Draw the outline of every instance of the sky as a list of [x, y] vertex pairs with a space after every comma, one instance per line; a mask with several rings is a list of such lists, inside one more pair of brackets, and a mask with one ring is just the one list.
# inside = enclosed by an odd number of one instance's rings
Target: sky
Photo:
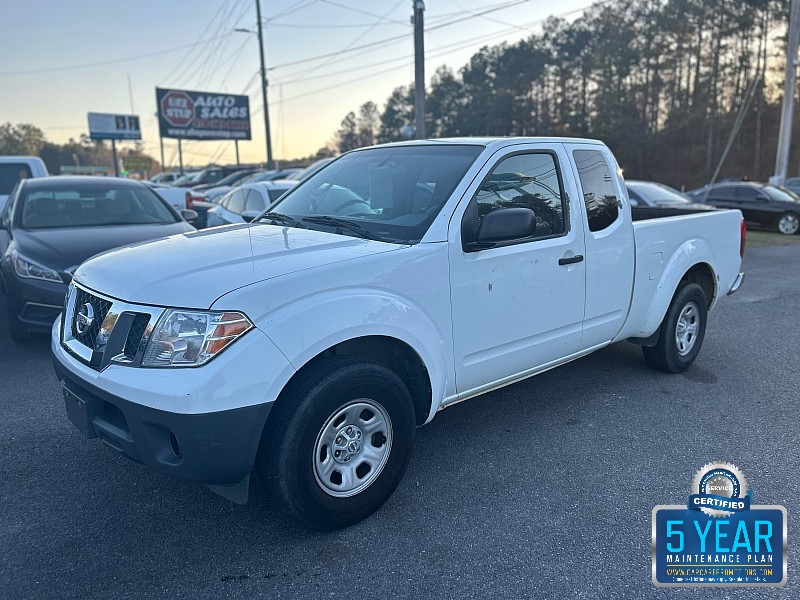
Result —
[[[239, 142], [241, 162], [264, 162], [266, 158], [265, 130], [260, 88], [258, 42], [255, 34], [233, 31], [237, 28], [256, 29], [256, 0], [137, 0], [131, 3], [94, 0], [3, 0], [0, 10], [0, 123], [30, 123], [42, 129], [50, 142], [62, 143], [88, 132], [87, 112], [140, 115], [144, 150], [156, 159], [160, 156], [155, 87], [250, 95], [252, 140]], [[412, 0], [261, 0], [269, 99], [269, 114], [275, 160], [308, 156], [331, 141], [343, 118], [369, 99], [381, 107], [395, 87], [414, 83]], [[516, 41], [541, 32], [541, 24], [549, 15], [574, 20], [593, 0], [425, 0], [425, 73], [428, 83], [436, 68], [445, 64], [457, 71], [482, 46]], [[234, 143], [229, 141], [183, 141], [184, 165], [236, 163]], [[167, 167], [178, 165], [177, 140], [164, 139], [164, 154]]]

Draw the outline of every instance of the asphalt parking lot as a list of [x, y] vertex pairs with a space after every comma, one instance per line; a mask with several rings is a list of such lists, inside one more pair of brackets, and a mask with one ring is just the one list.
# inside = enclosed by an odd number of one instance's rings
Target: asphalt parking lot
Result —
[[[800, 367], [800, 243], [771, 245], [770, 234], [757, 234], [745, 258], [746, 283], [736, 295], [723, 299], [711, 315], [704, 345], [696, 364], [681, 376], [656, 373], [646, 368], [638, 347], [623, 343], [529, 380], [445, 410], [418, 433], [414, 457], [403, 482], [384, 508], [362, 523], [342, 532], [321, 534], [304, 530], [277, 511], [254, 479], [249, 505], [236, 506], [194, 483], [170, 479], [119, 456], [95, 440], [86, 440], [67, 420], [46, 337], [21, 346], [10, 342], [4, 318], [0, 327], [0, 598], [389, 598], [511, 598], [798, 597], [796, 518], [800, 513]], [[656, 589], [651, 582], [651, 511], [655, 505], [685, 503], [695, 471], [710, 460], [732, 461], [744, 472], [757, 504], [782, 504], [787, 508], [789, 525], [789, 581], [783, 589]]]

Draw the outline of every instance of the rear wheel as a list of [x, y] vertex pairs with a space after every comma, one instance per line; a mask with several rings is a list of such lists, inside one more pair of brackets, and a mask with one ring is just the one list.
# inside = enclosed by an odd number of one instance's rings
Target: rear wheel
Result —
[[780, 218], [778, 222], [777, 228], [780, 233], [787, 235], [792, 235], [797, 233], [800, 228], [800, 217], [794, 213], [785, 213]]
[[664, 372], [677, 373], [684, 371], [695, 361], [704, 339], [707, 317], [707, 302], [702, 287], [695, 283], [685, 283], [678, 288], [660, 327], [658, 341], [654, 347], [642, 347], [645, 360], [650, 367]]
[[321, 530], [341, 529], [362, 520], [378, 509], [391, 495], [402, 478], [411, 455], [416, 425], [412, 401], [405, 385], [394, 372], [379, 363], [347, 357], [328, 357], [312, 365], [278, 402], [264, 432], [257, 462], [259, 475], [273, 497], [308, 526]]

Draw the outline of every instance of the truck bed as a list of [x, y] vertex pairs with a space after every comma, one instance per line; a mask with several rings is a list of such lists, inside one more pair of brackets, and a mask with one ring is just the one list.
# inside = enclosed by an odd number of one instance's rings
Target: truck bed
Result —
[[[712, 270], [716, 284], [710, 306], [711, 310], [719, 297], [726, 295], [736, 280], [739, 270], [741, 213], [736, 210], [690, 211], [680, 210], [675, 216], [665, 216], [662, 209], [650, 209], [650, 213], [640, 213], [638, 221], [634, 216], [635, 265], [634, 290], [628, 318], [616, 340], [632, 337], [648, 337], [656, 331], [671, 299], [671, 291], [668, 295], [663, 290], [675, 290], [684, 273], [682, 265], [689, 263], [702, 263]], [[661, 214], [653, 215], [656, 210]], [[671, 268], [676, 265], [681, 268]]]

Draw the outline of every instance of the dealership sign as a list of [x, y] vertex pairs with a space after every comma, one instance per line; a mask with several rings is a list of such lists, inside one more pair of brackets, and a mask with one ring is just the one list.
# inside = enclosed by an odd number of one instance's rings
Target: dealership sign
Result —
[[141, 140], [141, 133], [139, 119], [138, 115], [121, 115], [101, 113], [88, 113], [88, 121], [90, 137], [93, 140]]
[[236, 95], [156, 88], [156, 92], [160, 133], [161, 137], [200, 140], [251, 140], [249, 99], [247, 95]]

